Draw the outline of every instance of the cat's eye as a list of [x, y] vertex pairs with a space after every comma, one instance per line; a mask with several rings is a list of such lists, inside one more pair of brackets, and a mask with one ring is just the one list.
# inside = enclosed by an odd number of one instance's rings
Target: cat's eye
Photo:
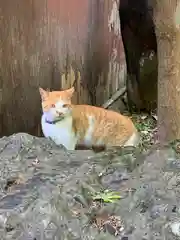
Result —
[[68, 104], [63, 104], [62, 108], [63, 107], [64, 108], [68, 107]]
[[51, 107], [54, 108], [55, 108], [55, 104], [51, 104]]

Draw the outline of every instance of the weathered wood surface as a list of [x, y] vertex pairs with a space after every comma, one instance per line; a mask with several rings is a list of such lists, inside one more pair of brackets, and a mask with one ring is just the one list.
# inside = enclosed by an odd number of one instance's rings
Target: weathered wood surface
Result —
[[41, 113], [38, 89], [40, 85], [44, 88], [49, 88], [54, 90], [68, 88], [74, 84], [76, 91], [74, 98], [74, 103], [87, 103], [97, 105], [102, 105], [119, 87], [124, 86], [124, 77], [126, 73], [125, 59], [121, 37], [118, 12], [118, 1], [112, 0], [104, 1], [92, 0], [26, 0], [8, 0], [4, 1], [0, 0], [0, 5], [0, 108], [0, 136], [22, 131], [35, 135], [40, 135], [40, 117]]

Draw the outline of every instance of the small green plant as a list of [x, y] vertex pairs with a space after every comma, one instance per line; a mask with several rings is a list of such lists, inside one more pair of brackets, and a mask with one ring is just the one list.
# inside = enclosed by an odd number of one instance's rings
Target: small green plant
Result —
[[93, 194], [92, 197], [94, 201], [97, 200], [102, 200], [103, 202], [110, 203], [108, 202], [113, 203], [121, 198], [120, 194], [118, 192], [108, 191], [110, 190], [106, 190], [103, 192], [98, 192]]

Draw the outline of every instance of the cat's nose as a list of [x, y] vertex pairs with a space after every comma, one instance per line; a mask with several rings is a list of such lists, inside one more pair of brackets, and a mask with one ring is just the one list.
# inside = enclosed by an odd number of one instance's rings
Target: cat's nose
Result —
[[56, 110], [56, 114], [59, 116], [63, 115], [61, 114], [63, 113], [61, 113], [57, 111]]

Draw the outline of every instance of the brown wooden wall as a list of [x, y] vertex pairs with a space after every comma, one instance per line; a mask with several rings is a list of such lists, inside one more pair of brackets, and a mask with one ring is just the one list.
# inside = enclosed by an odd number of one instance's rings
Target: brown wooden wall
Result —
[[121, 37], [120, 30], [118, 10], [118, 1], [114, 0], [100, 1], [102, 0], [12, 0], [0, 1], [0, 136], [7, 135], [18, 132], [27, 132], [34, 135], [39, 135], [41, 108], [38, 87], [49, 88], [55, 90], [68, 88], [74, 84], [76, 91], [74, 98], [74, 103], [85, 103], [97, 105], [101, 105], [116, 89], [124, 85], [124, 76], [126, 73], [125, 59]]

